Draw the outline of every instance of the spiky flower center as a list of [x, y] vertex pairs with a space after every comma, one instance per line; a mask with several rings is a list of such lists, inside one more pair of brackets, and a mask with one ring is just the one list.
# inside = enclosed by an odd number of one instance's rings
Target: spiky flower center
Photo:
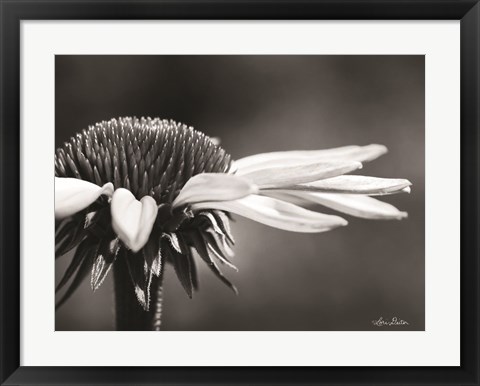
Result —
[[230, 166], [230, 156], [220, 147], [214, 144], [208, 136], [183, 124], [159, 119], [126, 117], [98, 123], [72, 138], [56, 151], [55, 162], [55, 172], [57, 177], [71, 177], [85, 180], [101, 186], [108, 182], [113, 182], [115, 189], [122, 187], [131, 191], [138, 199], [149, 194], [160, 204], [170, 204], [183, 186], [192, 176], [203, 172], [212, 173], [226, 172]]

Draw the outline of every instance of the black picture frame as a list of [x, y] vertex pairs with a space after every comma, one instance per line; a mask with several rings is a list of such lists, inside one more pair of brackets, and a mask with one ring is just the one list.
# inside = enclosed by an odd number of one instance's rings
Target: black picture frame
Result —
[[[480, 6], [477, 0], [328, 0], [285, 0], [231, 1], [209, 0], [176, 0], [108, 1], [0, 0], [1, 24], [1, 123], [0, 138], [1, 148], [0, 181], [1, 185], [0, 252], [1, 295], [0, 300], [0, 385], [22, 385], [51, 384], [64, 385], [111, 384], [160, 385], [231, 384], [259, 385], [280, 384], [353, 384], [388, 385], [393, 384], [480, 385], [479, 295], [478, 202], [479, 187], [480, 71]], [[167, 19], [283, 19], [400, 20], [460, 20], [461, 24], [461, 366], [456, 367], [158, 367], [20, 367], [20, 195], [20, 20], [45, 20]]]

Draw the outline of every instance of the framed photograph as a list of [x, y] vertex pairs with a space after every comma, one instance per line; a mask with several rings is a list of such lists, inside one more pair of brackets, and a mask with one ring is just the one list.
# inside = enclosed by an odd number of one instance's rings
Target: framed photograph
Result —
[[1, 0], [1, 46], [1, 299], [0, 385], [73, 384], [193, 385], [198, 384], [372, 384], [434, 384], [479, 385], [479, 288], [478, 219], [480, 6], [477, 1], [327, 1], [229, 2], [17, 1]]

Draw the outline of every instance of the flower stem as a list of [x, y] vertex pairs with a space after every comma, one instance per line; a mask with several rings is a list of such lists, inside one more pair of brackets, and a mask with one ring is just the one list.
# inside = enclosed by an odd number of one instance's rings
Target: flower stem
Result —
[[163, 291], [162, 287], [163, 273], [158, 278], [153, 276], [151, 286], [151, 298], [149, 311], [145, 311], [140, 305], [136, 297], [126, 262], [122, 259], [118, 259], [114, 265], [114, 281], [116, 331], [160, 331], [161, 322]]

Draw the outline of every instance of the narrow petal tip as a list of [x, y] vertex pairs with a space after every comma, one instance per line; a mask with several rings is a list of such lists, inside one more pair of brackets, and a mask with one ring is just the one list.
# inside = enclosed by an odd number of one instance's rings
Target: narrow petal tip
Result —
[[377, 144], [371, 144], [367, 146], [366, 147], [372, 152], [372, 156], [375, 155], [375, 157], [371, 159], [373, 159], [379, 157], [387, 153], [388, 153], [388, 149], [385, 145]]
[[342, 175], [340, 176], [299, 185], [288, 187], [289, 190], [299, 190], [335, 193], [351, 193], [369, 195], [378, 195], [393, 194], [403, 192], [408, 192], [411, 182], [405, 179], [383, 178], [355, 175]]
[[355, 217], [374, 220], [399, 220], [407, 218], [408, 214], [399, 210], [394, 206], [388, 203], [379, 200], [373, 197], [364, 195], [348, 194], [324, 193], [297, 191], [282, 192], [278, 191], [272, 191], [266, 193], [277, 198], [303, 206], [313, 203], [318, 204]]
[[375, 159], [388, 152], [387, 146], [376, 144], [371, 144], [364, 146], [358, 146], [354, 145], [328, 149], [318, 150], [282, 151], [266, 153], [262, 153], [242, 158], [236, 160], [236, 164], [239, 174], [245, 174], [268, 168], [290, 166], [297, 164], [301, 164], [324, 161], [324, 162], [341, 161], [352, 161], [367, 162]]

